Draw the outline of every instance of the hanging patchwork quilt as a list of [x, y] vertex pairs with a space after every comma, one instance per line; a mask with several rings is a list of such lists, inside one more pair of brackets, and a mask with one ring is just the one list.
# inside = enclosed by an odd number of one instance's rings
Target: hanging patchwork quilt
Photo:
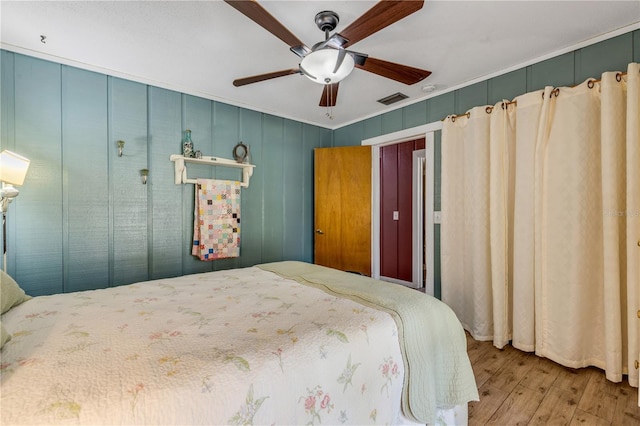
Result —
[[235, 181], [204, 179], [197, 179], [195, 194], [194, 223], [194, 231], [192, 255], [197, 256], [200, 260], [207, 261], [224, 258], [238, 257], [240, 253], [240, 183]]

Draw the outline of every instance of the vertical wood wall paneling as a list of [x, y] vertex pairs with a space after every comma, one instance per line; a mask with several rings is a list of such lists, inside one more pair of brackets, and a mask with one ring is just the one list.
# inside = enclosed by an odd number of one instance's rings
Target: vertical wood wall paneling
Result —
[[282, 253], [283, 259], [298, 260], [303, 260], [305, 235], [309, 235], [309, 230], [305, 228], [303, 203], [305, 190], [304, 181], [304, 164], [305, 152], [303, 152], [303, 124], [287, 119], [284, 123], [284, 132], [282, 149], [283, 175], [283, 218]]
[[263, 160], [263, 114], [242, 108], [239, 112], [239, 128], [240, 140], [251, 147], [252, 162], [261, 166], [255, 168], [249, 188], [243, 188], [241, 192], [242, 196], [241, 203], [241, 247], [240, 266], [250, 266], [261, 263], [263, 254], [262, 249], [262, 244], [264, 236], [263, 221], [264, 208], [263, 197], [265, 190], [265, 168]]
[[634, 62], [640, 62], [640, 29], [633, 32], [633, 43], [632, 41], [634, 53], [633, 54]]
[[524, 68], [496, 77], [488, 81], [487, 92], [488, 97], [487, 102], [490, 105], [494, 105], [499, 102], [505, 100], [511, 101], [516, 97], [527, 92], [527, 70]]
[[398, 188], [398, 144], [383, 146], [380, 151], [380, 197], [381, 201], [380, 212], [380, 272], [381, 276], [392, 278], [398, 278], [398, 221], [393, 219], [393, 215], [394, 211], [398, 211], [398, 203], [399, 199]]
[[182, 229], [183, 216], [182, 207], [182, 197], [183, 187], [188, 185], [175, 185], [174, 180], [174, 163], [169, 160], [170, 155], [181, 153], [182, 128], [181, 123], [182, 110], [181, 105], [181, 97], [179, 93], [159, 88], [149, 87], [148, 95], [149, 113], [148, 162], [149, 176], [146, 190], [151, 194], [150, 214], [151, 222], [149, 231], [152, 235], [150, 246], [150, 279], [156, 279], [181, 275], [182, 271], [183, 234]]
[[403, 129], [403, 109], [397, 109], [392, 111], [382, 114], [382, 133], [385, 134], [392, 133]]
[[364, 131], [364, 122], [360, 121], [340, 128], [333, 131], [333, 147], [349, 146], [360, 145], [361, 140], [363, 139]]
[[[213, 103], [213, 148], [212, 152], [202, 154], [225, 158], [229, 159], [233, 159], [233, 148], [240, 142], [239, 129], [239, 108], [237, 107], [217, 102]], [[214, 167], [215, 179], [221, 179], [238, 181], [242, 179], [242, 174], [240, 170], [223, 167]], [[212, 262], [213, 269], [217, 270], [234, 268], [240, 266], [240, 258], [229, 258], [225, 259], [220, 259]], [[241, 231], [240, 236], [241, 248], [243, 244], [244, 229], [242, 227], [244, 207], [241, 200]], [[250, 185], [253, 185], [253, 176], [250, 181]], [[245, 188], [241, 188], [241, 193], [247, 190]], [[251, 154], [252, 147], [248, 147]], [[242, 257], [242, 248], [240, 255]], [[254, 164], [252, 158], [251, 163]]]
[[516, 95], [516, 97], [525, 93], [543, 89], [547, 86], [559, 87], [566, 86], [570, 86], [574, 85], [575, 55], [574, 51], [537, 63], [527, 67], [527, 88]]
[[23, 285], [28, 294], [35, 295], [63, 292], [62, 217], [61, 99], [61, 65], [24, 56], [16, 56], [15, 61], [15, 150], [31, 160], [29, 171], [19, 196], [13, 203], [13, 211], [9, 212], [7, 220], [14, 223], [16, 239], [11, 238], [7, 253], [15, 258], [14, 278]]
[[382, 116], [378, 115], [379, 116], [372, 117], [365, 120], [363, 124], [363, 139], [366, 139], [376, 137], [382, 135]]
[[262, 262], [272, 262], [282, 259], [284, 249], [283, 245], [284, 231], [284, 171], [284, 119], [266, 114], [263, 117], [263, 133], [262, 152], [263, 200], [264, 212], [262, 220], [263, 233], [262, 248]]
[[[213, 105], [212, 101], [189, 95], [183, 95], [183, 121], [184, 125], [183, 132], [190, 129], [194, 150], [200, 150], [204, 154], [212, 152], [213, 126], [212, 118], [213, 110]], [[213, 271], [213, 261], [201, 261], [190, 253], [193, 242], [194, 211], [195, 205], [195, 184], [182, 184], [183, 246], [183, 273], [188, 274]], [[188, 164], [187, 167], [189, 179], [204, 178], [214, 178], [216, 172], [215, 167], [208, 165]]]
[[[434, 180], [433, 184], [434, 188], [434, 212], [441, 211], [441, 137], [441, 131], [434, 132]], [[438, 298], [440, 298], [441, 290], [441, 282], [440, 267], [441, 263], [440, 240], [440, 224], [435, 223], [433, 231], [434, 233], [434, 295]]]
[[427, 120], [428, 123], [434, 122], [442, 119], [447, 116], [455, 113], [456, 104], [456, 91], [443, 94], [433, 98], [428, 99]]
[[488, 83], [486, 80], [460, 89], [456, 91], [455, 102], [455, 114], [462, 114], [476, 106], [486, 105], [488, 102], [488, 88], [487, 90]]
[[403, 129], [411, 128], [427, 124], [427, 107], [428, 103], [425, 99], [424, 101], [418, 102], [403, 108], [404, 117]]
[[109, 287], [109, 201], [107, 196], [109, 189], [108, 166], [107, 76], [66, 66], [62, 66], [62, 120], [63, 216], [64, 292], [77, 291]]
[[626, 33], [611, 39], [605, 40], [595, 44], [588, 46], [576, 51], [575, 76], [574, 84], [579, 84], [592, 77], [599, 78], [603, 72], [610, 71], [626, 71], [628, 63], [633, 62], [633, 33]]
[[[0, 151], [6, 149], [15, 151], [15, 136], [14, 103], [15, 99], [14, 84], [14, 55], [2, 50], [0, 53]], [[6, 225], [7, 229], [7, 273], [13, 274], [15, 267], [15, 255], [11, 251], [15, 246], [15, 224], [10, 218], [14, 215], [15, 205], [19, 199], [13, 202], [8, 208]], [[0, 267], [4, 268], [2, 256], [0, 256]], [[0, 238], [4, 238], [2, 227], [0, 227]]]
[[[109, 160], [112, 164], [110, 182], [113, 192], [113, 286], [148, 280], [148, 248], [147, 185], [141, 184], [140, 169], [147, 168], [147, 91], [146, 85], [111, 77], [110, 92], [110, 109]], [[124, 152], [122, 157], [117, 156], [116, 140], [125, 140]]]

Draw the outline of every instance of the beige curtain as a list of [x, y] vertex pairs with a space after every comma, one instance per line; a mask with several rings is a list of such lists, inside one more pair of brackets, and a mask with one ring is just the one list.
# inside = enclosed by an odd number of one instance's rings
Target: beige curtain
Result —
[[[469, 115], [451, 121], [451, 125], [443, 127], [442, 136], [447, 142], [442, 151], [442, 167], [452, 171], [452, 173], [443, 174], [441, 183], [442, 227], [448, 230], [446, 239], [441, 239], [441, 272], [446, 271], [448, 286], [442, 286], [442, 299], [451, 306], [458, 316], [464, 328], [479, 340], [491, 339], [493, 335], [493, 327], [489, 224], [489, 139], [490, 123], [489, 116], [483, 112], [483, 108], [474, 108]], [[467, 247], [476, 247], [476, 250], [468, 250]]]
[[631, 385], [638, 386], [638, 376], [634, 363], [639, 354], [640, 245], [640, 64], [630, 64], [626, 76], [614, 72], [602, 74], [601, 81], [589, 80], [575, 87], [551, 88], [520, 96], [508, 107], [503, 103], [494, 106], [489, 115], [484, 108], [474, 108], [468, 115], [444, 121], [442, 144], [442, 295], [474, 337], [492, 341], [500, 348], [511, 339], [514, 346], [575, 368], [591, 365], [605, 369], [608, 380], [619, 381], [628, 373]]
[[[493, 107], [478, 107], [471, 110], [468, 115], [458, 117], [443, 127], [443, 138], [442, 167], [455, 172], [442, 174], [442, 229], [447, 229], [446, 238], [441, 238], [441, 257], [443, 278], [442, 299], [454, 309], [466, 329], [478, 340], [494, 340], [495, 346], [502, 347], [510, 341], [511, 329], [510, 310], [511, 288], [510, 248], [513, 235], [508, 223], [513, 220], [513, 179], [509, 178], [513, 170], [515, 131], [515, 110], [504, 101]], [[487, 114], [490, 109], [495, 109], [495, 113]]]

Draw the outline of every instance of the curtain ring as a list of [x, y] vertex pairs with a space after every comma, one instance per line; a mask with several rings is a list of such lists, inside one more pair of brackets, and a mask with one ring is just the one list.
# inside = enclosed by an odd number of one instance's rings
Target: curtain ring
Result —
[[454, 115], [450, 117], [450, 118], [453, 124], [456, 120], [456, 116]]
[[[590, 89], [594, 88], [596, 80], [592, 79], [590, 79], [587, 83], [588, 88]], [[617, 76], [616, 77], [617, 79]]]
[[617, 82], [621, 82], [622, 80], [622, 76], [624, 75], [620, 72], [619, 72], [617, 73], [616, 74], [616, 80]]
[[485, 108], [485, 112], [488, 114], [491, 114], [493, 110], [493, 106], [488, 106]]
[[470, 112], [468, 112], [465, 114], [468, 119], [470, 118]]
[[544, 93], [546, 92], [542, 91], [541, 96], [543, 100], [544, 98]]
[[554, 89], [551, 93], [550, 97], [554, 97], [552, 96], [558, 97], [559, 95], [560, 90], [561, 89], [558, 88]]

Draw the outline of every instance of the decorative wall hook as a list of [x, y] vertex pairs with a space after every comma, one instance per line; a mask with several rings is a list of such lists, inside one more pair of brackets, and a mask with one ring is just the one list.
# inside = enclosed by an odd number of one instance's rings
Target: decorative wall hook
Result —
[[142, 183], [146, 185], [147, 183], [147, 182], [149, 171], [148, 169], [142, 169], [141, 168], [140, 173], [142, 179]]
[[122, 157], [123, 153], [123, 149], [125, 144], [125, 141], [121, 140], [118, 140], [117, 143], [118, 153], [118, 157]]

